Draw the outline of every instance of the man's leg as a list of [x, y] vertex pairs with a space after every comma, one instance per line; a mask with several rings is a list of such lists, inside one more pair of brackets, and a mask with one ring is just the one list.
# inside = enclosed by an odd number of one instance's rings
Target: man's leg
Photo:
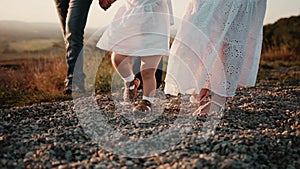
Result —
[[92, 0], [70, 0], [69, 5], [68, 11], [66, 19], [66, 30], [65, 35], [67, 55], [66, 56], [68, 67], [65, 92], [67, 94], [71, 94], [72, 90], [72, 84], [74, 89], [78, 88], [81, 92], [85, 90], [84, 83], [85, 75], [83, 69], [83, 50], [84, 31], [86, 24], [87, 19], [89, 10]]
[[61, 25], [62, 30], [64, 38], [65, 40], [66, 28], [66, 21], [69, 5], [70, 0], [55, 0], [56, 7], [59, 19], [60, 19]]
[[156, 70], [155, 75], [157, 87], [158, 88], [161, 86], [163, 79], [162, 80], [163, 68], [163, 58], [161, 58]]

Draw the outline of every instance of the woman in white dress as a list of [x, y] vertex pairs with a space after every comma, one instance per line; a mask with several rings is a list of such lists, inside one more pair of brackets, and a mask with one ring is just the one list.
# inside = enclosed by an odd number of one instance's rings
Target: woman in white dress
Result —
[[156, 85], [155, 72], [162, 55], [169, 55], [169, 28], [171, 21], [170, 13], [171, 11], [170, 0], [124, 0], [124, 4], [120, 7], [115, 16], [113, 21], [109, 26], [102, 36], [96, 46], [102, 49], [113, 51], [112, 56], [112, 64], [125, 82], [124, 100], [134, 101], [136, 97], [136, 92], [140, 82], [134, 75], [132, 71], [131, 60], [136, 57], [141, 57], [141, 72], [143, 83], [143, 98], [134, 109], [134, 111], [151, 111], [151, 106], [153, 102]]
[[176, 36], [170, 52], [166, 80], [165, 93], [175, 95], [179, 93], [186, 94], [192, 94], [191, 101], [201, 102], [207, 95], [209, 91], [213, 93], [214, 99], [199, 108], [204, 109], [210, 105], [223, 109], [226, 98], [233, 97], [238, 86], [254, 86], [255, 84], [259, 65], [262, 43], [262, 30], [266, 7], [266, 0], [191, 0], [183, 20]]

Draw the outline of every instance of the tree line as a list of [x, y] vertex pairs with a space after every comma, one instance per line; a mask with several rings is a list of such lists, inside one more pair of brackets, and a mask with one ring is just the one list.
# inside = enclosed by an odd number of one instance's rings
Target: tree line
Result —
[[278, 21], [273, 24], [269, 24], [264, 26], [263, 48], [263, 52], [274, 51], [274, 52], [278, 51], [289, 52], [296, 54], [300, 54], [300, 15], [298, 16], [291, 16], [293, 17], [279, 19]]

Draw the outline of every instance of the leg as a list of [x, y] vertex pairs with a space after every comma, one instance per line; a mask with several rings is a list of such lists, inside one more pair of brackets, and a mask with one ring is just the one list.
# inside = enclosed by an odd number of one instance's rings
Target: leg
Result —
[[141, 63], [141, 59], [142, 58], [138, 57], [133, 60], [133, 64], [132, 68], [133, 72], [138, 79], [139, 79], [141, 83], [139, 87], [139, 89], [142, 89], [143, 88], [142, 84], [143, 84], [141, 75], [140, 70]]
[[224, 112], [221, 112], [225, 110], [225, 106], [227, 98], [228, 97], [221, 96], [217, 94], [213, 93], [212, 96], [211, 100], [208, 105], [210, 106], [203, 106], [205, 107], [201, 110], [201, 114], [209, 114], [211, 112], [223, 113]]
[[217, 94], [213, 93], [212, 96], [211, 100], [205, 104], [199, 107], [193, 114], [194, 116], [201, 115], [207, 115], [213, 113], [219, 113], [217, 114], [223, 113], [223, 112], [225, 109], [226, 102], [228, 98], [223, 96], [221, 96]]
[[56, 7], [59, 19], [60, 19], [62, 31], [64, 36], [65, 36], [66, 32], [66, 21], [69, 5], [70, 0], [55, 0]]
[[[66, 59], [67, 59], [68, 69], [66, 81], [66, 90], [70, 90], [73, 82], [79, 89], [84, 90], [84, 81], [85, 75], [83, 69], [83, 50], [82, 52], [83, 47], [84, 31], [86, 24], [87, 19], [89, 10], [92, 0], [70, 0], [69, 4], [68, 13], [66, 19], [66, 23], [65, 38], [67, 54]], [[74, 69], [76, 65], [76, 70]]]
[[127, 57], [129, 56], [113, 53], [111, 59], [112, 63], [114, 67], [125, 82], [125, 88], [123, 96], [124, 101], [134, 101], [137, 96], [137, 90], [140, 84], [140, 80], [136, 79], [133, 73], [131, 64], [133, 57]]
[[158, 66], [155, 73], [156, 83], [156, 88], [159, 88], [161, 86], [162, 82], [163, 67], [163, 58], [161, 58], [159, 62]]
[[143, 88], [143, 95], [147, 97], [154, 97], [155, 93], [156, 85], [155, 73], [158, 65], [161, 59], [161, 56], [150, 56], [148, 57], [141, 57], [141, 72], [143, 83], [144, 83]]
[[190, 98], [190, 102], [195, 103], [201, 103], [206, 97], [208, 95], [209, 89], [205, 88], [202, 88], [199, 94], [193, 93], [191, 97]]
[[199, 94], [199, 99], [198, 97], [199, 101], [202, 101], [207, 95], [209, 90], [206, 88], [202, 88]]
[[155, 96], [156, 84], [155, 73], [158, 65], [161, 59], [161, 56], [150, 56], [146, 57], [141, 57], [141, 72], [143, 83], [143, 98], [139, 103], [139, 104], [134, 107], [133, 111], [136, 112], [140, 112], [138, 111], [145, 112], [151, 112], [152, 110], [152, 104], [154, 101], [153, 97]]
[[[161, 58], [155, 73], [156, 83], [156, 87], [159, 88], [161, 86], [162, 82], [163, 65], [163, 59]], [[140, 88], [142, 88], [142, 79], [140, 71], [141, 59], [140, 57], [136, 58], [135, 58], [133, 62], [133, 72], [136, 76], [138, 78], [141, 80], [141, 84]]]
[[115, 53], [113, 53], [111, 58], [112, 62], [112, 63], [114, 67], [122, 78], [124, 79], [125, 78], [133, 75], [132, 66], [131, 67], [132, 57], [128, 57], [128, 56]]

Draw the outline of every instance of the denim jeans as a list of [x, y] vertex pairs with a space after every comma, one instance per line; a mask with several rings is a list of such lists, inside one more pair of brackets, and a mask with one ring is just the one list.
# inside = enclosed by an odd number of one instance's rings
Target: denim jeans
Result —
[[[77, 87], [84, 88], [84, 84], [85, 74], [83, 70], [83, 50], [84, 31], [86, 24], [87, 19], [89, 10], [92, 0], [55, 0], [57, 10], [61, 24], [63, 34], [65, 42], [66, 54], [66, 59], [68, 67], [66, 81], [66, 87], [69, 87], [76, 83]], [[76, 70], [75, 68], [76, 65]]]

